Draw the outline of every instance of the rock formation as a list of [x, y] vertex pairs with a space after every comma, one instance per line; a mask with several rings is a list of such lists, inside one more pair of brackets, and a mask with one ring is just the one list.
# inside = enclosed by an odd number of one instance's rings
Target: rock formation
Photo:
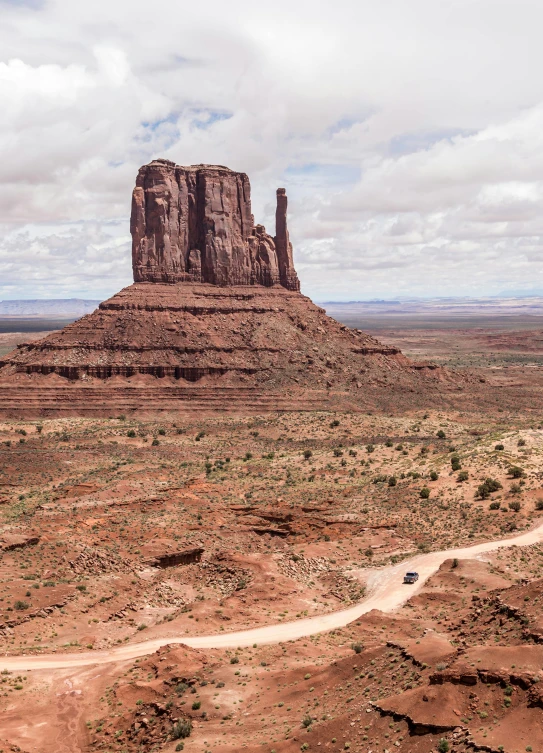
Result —
[[133, 269], [135, 282], [201, 282], [224, 286], [259, 284], [268, 287], [279, 284], [290, 290], [299, 291], [299, 283], [293, 264], [292, 247], [289, 241], [286, 218], [287, 201], [285, 189], [277, 190], [276, 239], [268, 235], [262, 225], [255, 225], [251, 210], [250, 183], [246, 174], [235, 172], [223, 166], [203, 165], [183, 167], [166, 160], [159, 159], [141, 168], [138, 174], [132, 200], [131, 230], [133, 238]]
[[420, 392], [421, 380], [434, 391], [449, 378], [440, 370], [414, 365], [395, 348], [385, 346], [361, 331], [342, 326], [300, 293], [286, 221], [287, 199], [284, 188], [277, 189], [276, 234], [274, 238], [252, 220], [249, 178], [224, 167], [203, 165], [182, 168], [166, 160], [156, 160], [140, 169], [133, 195], [132, 219], [134, 283], [103, 303], [94, 312], [39, 341], [26, 343], [0, 361], [0, 416], [108, 415], [113, 411], [241, 410], [245, 411], [322, 409], [337, 406], [338, 399], [351, 408], [389, 404]]

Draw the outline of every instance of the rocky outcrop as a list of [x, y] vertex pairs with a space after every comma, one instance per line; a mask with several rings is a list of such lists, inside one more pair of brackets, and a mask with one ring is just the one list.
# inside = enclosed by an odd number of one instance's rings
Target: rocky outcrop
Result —
[[213, 165], [178, 166], [168, 160], [158, 159], [139, 169], [133, 196], [131, 221], [133, 269], [135, 282], [200, 282], [223, 286], [246, 285], [281, 286], [297, 292], [300, 285], [294, 267], [286, 220], [287, 200], [284, 188], [277, 190], [276, 239], [268, 235], [263, 225], [255, 225], [251, 210], [250, 183], [246, 174], [235, 172], [226, 167]]
[[[113, 410], [122, 413], [191, 410], [261, 412], [272, 410], [356, 410], [419, 403], [429, 404], [429, 390], [442, 406], [444, 390], [457, 390], [459, 378], [441, 369], [418, 369], [394, 347], [384, 345], [360, 330], [341, 325], [299, 292], [287, 225], [287, 198], [284, 188], [277, 189], [276, 236], [269, 236], [262, 225], [253, 225], [248, 176], [220, 166], [200, 165], [182, 168], [166, 160], [156, 160], [140, 169], [133, 195], [132, 219], [134, 283], [101, 304], [96, 311], [39, 341], [23, 343], [0, 361], [0, 416], [110, 415]], [[265, 525], [266, 531], [288, 536], [282, 525]]]

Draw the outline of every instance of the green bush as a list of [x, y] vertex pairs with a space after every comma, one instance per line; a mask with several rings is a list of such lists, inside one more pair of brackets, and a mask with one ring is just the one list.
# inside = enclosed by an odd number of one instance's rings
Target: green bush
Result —
[[305, 460], [309, 460], [312, 456], [313, 452], [309, 449], [305, 449], [303, 453], [303, 456]]
[[438, 480], [439, 476], [439, 474], [434, 470], [433, 469], [430, 473], [430, 478], [433, 482], [434, 481]]
[[489, 507], [490, 510], [499, 510], [500, 508], [500, 503], [499, 501], [495, 501], [491, 503]]
[[543, 499], [538, 499], [535, 504], [535, 506], [536, 510], [541, 511], [543, 510]]
[[17, 600], [14, 604], [14, 609], [18, 611], [22, 611], [28, 609], [30, 605], [26, 602], [21, 600]]
[[152, 442], [152, 446], [158, 446], [159, 444], [159, 443], [158, 439], [154, 438]]
[[397, 482], [397, 480], [395, 476], [390, 476], [388, 480], [388, 486], [390, 487], [392, 487], [396, 486]]
[[441, 429], [437, 432], [436, 436], [440, 439], [445, 439], [446, 437], [446, 436], [445, 432]]
[[423, 499], [428, 499], [430, 496], [430, 489], [426, 487], [423, 487], [420, 491], [420, 497]]
[[521, 504], [518, 500], [514, 500], [508, 503], [510, 504], [508, 505], [511, 510], [515, 512], [519, 512], [521, 508]]
[[[172, 730], [172, 739], [176, 740], [179, 739], [183, 739], [189, 737], [192, 731], [192, 722], [188, 719], [183, 719], [185, 720], [180, 720], [175, 723]], [[199, 707], [199, 701], [198, 703], [198, 709]], [[193, 706], [194, 709], [194, 703]]]
[[363, 645], [360, 643], [357, 642], [352, 644], [352, 648], [353, 650], [356, 654], [360, 654], [361, 653], [363, 649]]
[[478, 486], [475, 496], [483, 499], [487, 499], [490, 495], [492, 493], [502, 488], [501, 483], [495, 479], [488, 477], [484, 482]]
[[494, 449], [498, 451], [503, 451], [504, 449], [504, 445], [500, 443], [498, 444], [496, 444]]
[[512, 466], [508, 471], [512, 478], [518, 479], [523, 477], [524, 475], [524, 470], [521, 468], [517, 466]]
[[135, 438], [136, 436], [136, 432], [132, 429], [127, 432], [127, 437], [131, 438]]
[[369, 453], [373, 453], [375, 449], [375, 447], [373, 444], [370, 444], [366, 445], [366, 451]]
[[201, 702], [199, 701], [194, 701], [192, 705], [192, 710], [199, 710], [201, 706]]
[[467, 481], [469, 477], [469, 473], [466, 471], [460, 471], [457, 477], [457, 481], [461, 483]]
[[439, 753], [448, 753], [449, 749], [449, 745], [448, 741], [444, 738], [441, 738], [438, 745], [438, 749]]

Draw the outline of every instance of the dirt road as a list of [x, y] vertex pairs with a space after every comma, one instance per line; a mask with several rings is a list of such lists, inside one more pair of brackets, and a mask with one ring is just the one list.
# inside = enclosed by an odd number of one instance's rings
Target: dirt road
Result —
[[[446, 559], [455, 558], [462, 559], [471, 558], [503, 547], [532, 545], [543, 541], [543, 522], [538, 527], [512, 538], [478, 544], [466, 548], [421, 554], [406, 562], [377, 571], [369, 584], [369, 595], [361, 602], [350, 608], [325, 615], [235, 632], [204, 636], [170, 636], [121, 646], [106, 650], [72, 654], [33, 656], [17, 656], [0, 658], [0, 670], [21, 671], [36, 669], [61, 669], [101, 664], [134, 659], [154, 652], [164, 645], [175, 643], [182, 643], [198, 649], [235, 647], [288, 641], [342, 627], [375, 608], [387, 613], [400, 606], [412, 596], [440, 566]], [[416, 570], [420, 576], [416, 586], [403, 585], [402, 575], [407, 570]]]

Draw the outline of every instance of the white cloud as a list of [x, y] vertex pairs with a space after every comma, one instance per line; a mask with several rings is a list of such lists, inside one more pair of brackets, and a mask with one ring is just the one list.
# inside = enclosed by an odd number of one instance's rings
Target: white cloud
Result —
[[291, 201], [291, 233], [305, 291], [319, 298], [499, 292], [503, 289], [540, 287], [543, 226], [543, 84], [539, 75], [543, 58], [540, 36], [543, 8], [537, 0], [455, 0], [454, 4], [425, 0], [384, 0], [380, 3], [284, 1], [267, 5], [241, 0], [180, 6], [178, 0], [95, 0], [91, 5], [62, 0], [0, 2], [2, 17], [0, 28], [0, 214], [7, 228], [0, 246], [0, 297], [72, 294], [109, 295], [129, 280], [128, 220], [130, 193], [138, 166], [160, 155], [181, 163], [216, 162], [250, 173], [255, 215], [272, 229], [274, 188], [285, 184]]

